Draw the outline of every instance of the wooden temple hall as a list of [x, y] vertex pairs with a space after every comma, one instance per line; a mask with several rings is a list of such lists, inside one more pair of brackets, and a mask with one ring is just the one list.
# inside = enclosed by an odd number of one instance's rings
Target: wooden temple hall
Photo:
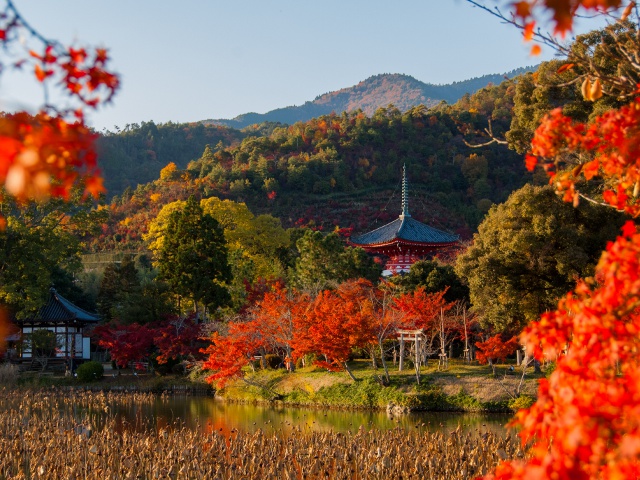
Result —
[[352, 245], [361, 247], [368, 252], [375, 254], [379, 254], [389, 257], [382, 276], [389, 276], [395, 274], [406, 273], [415, 262], [428, 256], [439, 250], [454, 246], [459, 242], [459, 236], [447, 233], [415, 220], [409, 213], [408, 198], [408, 184], [405, 165], [403, 169], [402, 192], [402, 212], [396, 220], [372, 231], [349, 239]]
[[[90, 359], [90, 340], [86, 332], [87, 327], [94, 325], [99, 321], [99, 317], [78, 307], [57, 293], [55, 289], [51, 287], [48, 299], [45, 305], [39, 309], [37, 313], [27, 318], [15, 321], [16, 325], [20, 328], [23, 339], [28, 339], [36, 330], [47, 330], [55, 334], [56, 348], [50, 357], [75, 364], [75, 361], [81, 361]], [[19, 359], [22, 363], [32, 361], [36, 355], [32, 351], [30, 342], [24, 340], [18, 352]]]

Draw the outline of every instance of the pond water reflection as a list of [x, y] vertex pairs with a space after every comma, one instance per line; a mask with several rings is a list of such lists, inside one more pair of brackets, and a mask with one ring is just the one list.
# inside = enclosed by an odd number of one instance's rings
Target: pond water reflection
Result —
[[176, 397], [162, 398], [158, 397], [150, 402], [115, 406], [119, 429], [128, 430], [159, 429], [169, 429], [182, 426], [207, 433], [215, 431], [225, 434], [235, 431], [246, 432], [253, 432], [259, 429], [266, 433], [275, 432], [286, 434], [295, 430], [312, 431], [356, 432], [359, 428], [386, 430], [398, 427], [425, 431], [454, 430], [459, 426], [465, 431], [490, 430], [500, 434], [505, 433], [505, 426], [511, 417], [504, 414], [473, 414], [420, 412], [403, 415], [390, 415], [383, 411], [344, 410], [301, 408], [280, 408], [266, 406], [228, 403], [209, 397]]

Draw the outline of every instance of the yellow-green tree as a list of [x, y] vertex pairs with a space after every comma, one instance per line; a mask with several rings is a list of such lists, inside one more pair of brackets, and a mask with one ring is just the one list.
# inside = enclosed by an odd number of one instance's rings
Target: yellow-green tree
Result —
[[169, 214], [163, 233], [161, 245], [154, 252], [160, 276], [180, 298], [188, 298], [193, 302], [194, 310], [199, 314], [199, 305], [203, 305], [211, 311], [229, 304], [230, 300], [228, 285], [232, 277], [228, 262], [228, 252], [222, 229], [217, 221], [210, 215], [205, 213], [197, 200], [192, 195], [182, 209], [177, 209]]
[[255, 277], [247, 280], [253, 281], [257, 278], [267, 278], [280, 277], [285, 274], [285, 270], [279, 259], [279, 252], [289, 246], [289, 234], [282, 226], [280, 220], [270, 215], [262, 215], [255, 217], [244, 203], [222, 200], [216, 197], [212, 197], [201, 201], [204, 211], [214, 217], [222, 226], [230, 251], [237, 260], [244, 259], [251, 264]]
[[[289, 245], [289, 234], [282, 226], [280, 220], [270, 215], [255, 216], [243, 203], [211, 197], [200, 201], [200, 207], [205, 215], [209, 215], [217, 221], [222, 228], [229, 254], [228, 262], [232, 271], [233, 280], [229, 287], [236, 307], [242, 303], [245, 291], [245, 282], [252, 283], [259, 278], [279, 278], [285, 276], [286, 270], [280, 259], [281, 254]], [[175, 201], [164, 206], [149, 226], [149, 232], [144, 236], [150, 250], [157, 254], [164, 246], [166, 229], [171, 215], [184, 209], [186, 205], [186, 201]]]

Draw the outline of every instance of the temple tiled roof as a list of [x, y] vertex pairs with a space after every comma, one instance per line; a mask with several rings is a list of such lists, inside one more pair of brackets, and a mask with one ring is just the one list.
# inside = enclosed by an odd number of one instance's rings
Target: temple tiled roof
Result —
[[394, 241], [403, 240], [410, 242], [433, 244], [447, 244], [459, 241], [459, 236], [450, 234], [434, 228], [420, 222], [409, 216], [401, 215], [399, 218], [390, 223], [372, 231], [350, 239], [351, 243], [358, 246], [375, 245], [390, 243]]
[[23, 320], [27, 322], [34, 322], [47, 321], [58, 322], [74, 320], [81, 322], [95, 322], [99, 321], [99, 317], [86, 311], [75, 305], [57, 293], [55, 289], [51, 288], [49, 298], [46, 304], [34, 315]]
[[399, 218], [390, 223], [372, 231], [350, 239], [350, 243], [359, 246], [379, 246], [401, 241], [410, 242], [414, 244], [422, 244], [432, 246], [453, 244], [459, 240], [459, 236], [450, 234], [434, 228], [413, 219], [409, 213], [408, 203], [408, 184], [405, 167], [403, 167], [402, 188], [402, 212]]

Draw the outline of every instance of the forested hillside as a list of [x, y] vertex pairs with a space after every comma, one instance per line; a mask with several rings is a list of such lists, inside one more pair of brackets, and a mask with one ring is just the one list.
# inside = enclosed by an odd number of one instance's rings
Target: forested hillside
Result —
[[370, 77], [354, 86], [323, 94], [299, 106], [292, 106], [276, 109], [263, 114], [253, 112], [240, 115], [232, 119], [205, 120], [206, 124], [218, 124], [240, 129], [252, 124], [267, 122], [277, 122], [291, 124], [300, 121], [304, 122], [316, 117], [333, 113], [351, 112], [359, 109], [369, 116], [373, 115], [377, 109], [392, 104], [404, 112], [417, 105], [434, 106], [443, 101], [454, 103], [466, 94], [470, 94], [491, 84], [498, 85], [506, 78], [510, 79], [527, 71], [531, 71], [533, 68], [522, 68], [503, 74], [492, 74], [443, 85], [436, 85], [422, 82], [408, 75], [396, 74], [383, 74]]
[[161, 169], [171, 161], [183, 169], [190, 161], [200, 158], [207, 144], [218, 150], [231, 146], [250, 136], [268, 136], [282, 124], [292, 124], [335, 113], [359, 111], [370, 117], [374, 115], [377, 109], [393, 105], [403, 113], [419, 105], [433, 107], [443, 100], [451, 103], [490, 84], [500, 84], [505, 76], [511, 78], [528, 69], [521, 69], [502, 75], [488, 75], [447, 85], [436, 85], [426, 84], [406, 75], [388, 74], [373, 76], [356, 86], [318, 96], [313, 102], [306, 102], [304, 106], [282, 108], [266, 114], [247, 114], [230, 121], [210, 121], [182, 124], [176, 123], [156, 124], [152, 121], [127, 125], [121, 130], [116, 127], [116, 131], [103, 133], [98, 140], [100, 166], [103, 172], [108, 197], [121, 194], [126, 190], [157, 179]]
[[266, 125], [263, 136], [249, 136], [231, 147], [208, 145], [184, 170], [173, 164], [162, 171], [159, 179], [115, 198], [111, 205], [111, 220], [108, 227], [94, 244], [94, 250], [136, 249], [150, 219], [154, 217], [162, 205], [193, 193], [203, 197], [215, 196], [245, 202], [254, 214], [269, 213], [281, 218], [285, 226], [306, 225], [327, 230], [340, 226], [360, 231], [382, 225], [399, 214], [400, 196], [399, 186], [402, 167], [406, 163], [409, 174], [411, 210], [417, 217], [438, 227], [469, 237], [491, 205], [505, 200], [510, 193], [532, 178], [526, 173], [521, 156], [500, 145], [472, 148], [464, 141], [480, 143], [485, 140], [476, 133], [486, 127], [490, 117], [496, 134], [503, 135], [510, 125], [515, 81], [505, 81], [501, 85], [488, 87], [465, 97], [455, 105], [443, 105], [433, 109], [417, 106], [404, 113], [395, 107], [379, 108], [372, 117], [359, 112], [328, 115], [289, 126]]
[[157, 124], [151, 121], [138, 124], [126, 125], [124, 129], [102, 134], [98, 140], [99, 165], [102, 170], [108, 195], [110, 196], [121, 193], [128, 187], [134, 188], [139, 184], [146, 183], [158, 178], [160, 170], [169, 162], [173, 162], [182, 167], [186, 166], [189, 161], [198, 158], [206, 144], [228, 146], [246, 136], [237, 130], [213, 125], [204, 125], [200, 123], [182, 124], [175, 123]]

